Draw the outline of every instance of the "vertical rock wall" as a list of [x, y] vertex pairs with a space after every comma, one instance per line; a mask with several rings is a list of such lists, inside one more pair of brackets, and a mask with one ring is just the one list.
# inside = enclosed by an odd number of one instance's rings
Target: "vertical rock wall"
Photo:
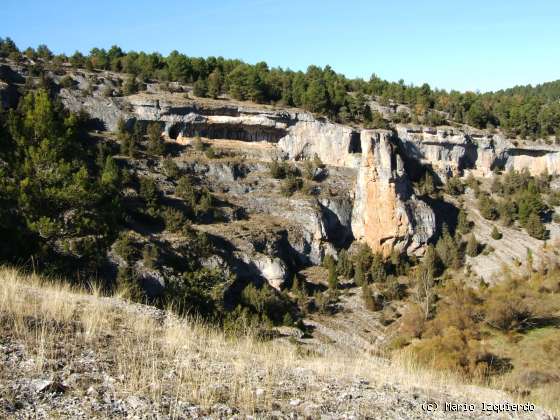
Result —
[[435, 215], [427, 204], [419, 200], [413, 195], [411, 185], [404, 171], [404, 165], [391, 139], [392, 135], [389, 131], [364, 130], [361, 134], [362, 157], [356, 183], [354, 206], [352, 220], [352, 230], [356, 239], [364, 241], [374, 250], [387, 254], [394, 248], [404, 251], [414, 252], [435, 233]]

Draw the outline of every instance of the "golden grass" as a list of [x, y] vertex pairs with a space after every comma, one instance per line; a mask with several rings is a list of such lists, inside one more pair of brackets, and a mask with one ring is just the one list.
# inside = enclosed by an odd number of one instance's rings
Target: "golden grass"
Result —
[[[122, 398], [131, 395], [140, 395], [157, 400], [165, 394], [177, 401], [187, 401], [207, 408], [217, 403], [225, 403], [245, 413], [272, 410], [272, 403], [280, 398], [295, 398], [313, 399], [313, 393], [322, 393], [321, 386], [312, 386], [327, 379], [347, 380], [366, 379], [372, 384], [392, 384], [406, 389], [419, 388], [427, 395], [445, 393], [463, 401], [498, 401], [506, 399], [503, 392], [463, 384], [448, 373], [427, 372], [405, 358], [389, 361], [358, 351], [344, 351], [325, 345], [310, 354], [305, 354], [297, 345], [284, 341], [262, 342], [248, 335], [233, 338], [195, 320], [180, 319], [172, 315], [160, 320], [142, 306], [126, 304], [118, 299], [90, 295], [59, 282], [49, 282], [36, 276], [23, 275], [13, 269], [0, 267], [0, 325], [3, 337], [22, 343], [34, 357], [36, 374], [52, 372], [52, 361], [63, 359], [67, 365], [78, 359], [84, 349], [93, 349], [97, 359], [115, 380], [115, 393]], [[311, 375], [312, 381], [306, 385], [303, 394], [280, 397], [276, 394], [279, 384], [293, 378], [295, 368], [302, 368]], [[264, 390], [263, 396], [254, 393], [257, 388]], [[0, 366], [0, 379], [7, 374]], [[76, 389], [70, 391], [84, 394], [87, 384], [84, 390]]]

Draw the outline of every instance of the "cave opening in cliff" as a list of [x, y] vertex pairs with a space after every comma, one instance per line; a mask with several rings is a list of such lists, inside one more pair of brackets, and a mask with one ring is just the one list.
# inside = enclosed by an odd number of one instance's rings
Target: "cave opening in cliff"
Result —
[[360, 153], [362, 152], [361, 147], [361, 136], [360, 132], [352, 132], [350, 135], [349, 147], [348, 148], [348, 153]]
[[183, 136], [192, 137], [199, 136], [210, 139], [236, 140], [250, 142], [259, 142], [263, 141], [275, 143], [287, 135], [287, 130], [271, 127], [235, 124], [175, 124], [169, 128], [169, 138], [176, 139], [181, 133]]
[[169, 129], [168, 134], [169, 138], [175, 140], [177, 139], [182, 130], [182, 125], [180, 124], [173, 124]]

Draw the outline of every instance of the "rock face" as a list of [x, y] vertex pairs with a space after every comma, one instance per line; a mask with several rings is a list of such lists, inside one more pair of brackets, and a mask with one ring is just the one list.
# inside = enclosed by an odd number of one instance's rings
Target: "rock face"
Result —
[[288, 134], [279, 141], [278, 145], [289, 159], [299, 160], [313, 157], [316, 155], [326, 164], [335, 166], [358, 167], [361, 153], [360, 132], [349, 127], [318, 119], [307, 113], [298, 113], [294, 124], [289, 127]]
[[414, 164], [429, 165], [443, 182], [450, 176], [463, 174], [465, 170], [470, 170], [478, 176], [488, 176], [495, 167], [518, 170], [527, 169], [532, 175], [537, 175], [546, 170], [550, 174], [560, 174], [560, 150], [557, 146], [532, 144], [524, 146], [516, 146], [509, 140], [500, 135], [494, 135], [473, 130], [468, 131], [450, 127], [443, 127], [436, 129], [424, 127], [397, 126], [397, 136], [400, 147], [406, 159]]
[[388, 254], [394, 248], [404, 251], [413, 252], [430, 239], [435, 232], [435, 215], [428, 205], [415, 197], [412, 193], [410, 182], [406, 175], [403, 162], [392, 141], [392, 134], [387, 131], [364, 130], [361, 134], [362, 157], [356, 184], [354, 207], [352, 221], [352, 230], [356, 239], [366, 241], [374, 251], [378, 251]]

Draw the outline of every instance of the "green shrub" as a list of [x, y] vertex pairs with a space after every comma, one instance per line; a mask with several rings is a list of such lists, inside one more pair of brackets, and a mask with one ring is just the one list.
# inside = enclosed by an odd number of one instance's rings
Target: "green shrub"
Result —
[[128, 263], [131, 263], [137, 256], [137, 251], [134, 239], [131, 233], [121, 233], [117, 239], [114, 244], [114, 249], [116, 253]]
[[283, 161], [279, 161], [278, 159], [275, 159], [270, 163], [269, 168], [270, 174], [273, 178], [278, 179], [284, 179], [290, 172], [289, 166], [287, 162]]
[[336, 270], [336, 266], [334, 262], [329, 265], [328, 270], [328, 287], [333, 290], [337, 289], [339, 280], [338, 281], [338, 276]]
[[186, 218], [180, 210], [169, 207], [162, 212], [162, 216], [165, 224], [165, 229], [170, 232], [175, 233], [182, 232], [184, 226], [186, 222]]
[[155, 155], [161, 155], [165, 153], [165, 143], [162, 137], [161, 125], [157, 122], [153, 122], [148, 125], [147, 131], [148, 137], [148, 153]]
[[208, 93], [208, 87], [207, 83], [205, 79], [199, 79], [194, 83], [193, 88], [193, 92], [195, 96], [200, 97], [207, 97]]
[[144, 266], [148, 268], [153, 269], [157, 268], [159, 256], [159, 252], [156, 246], [152, 244], [148, 244], [144, 246], [142, 257], [143, 255], [143, 262]]
[[446, 226], [444, 226], [442, 235], [436, 244], [435, 250], [436, 248], [437, 255], [443, 264], [447, 268], [459, 268], [462, 262], [461, 254], [460, 249], [453, 237], [449, 233]]
[[197, 194], [195, 189], [190, 178], [186, 176], [184, 176], [179, 179], [175, 192], [178, 197], [185, 201], [186, 204], [192, 209], [194, 209], [197, 203]]
[[192, 143], [193, 148], [197, 151], [201, 152], [205, 150], [206, 146], [198, 135], [194, 138], [194, 139]]
[[528, 234], [533, 237], [540, 240], [545, 240], [547, 237], [547, 231], [539, 215], [533, 212], [527, 219], [525, 224], [525, 228]]
[[172, 179], [176, 179], [178, 178], [180, 174], [180, 170], [179, 168], [173, 159], [169, 157], [168, 157], [163, 160], [163, 168], [165, 173], [168, 178]]
[[205, 156], [209, 159], [214, 159], [218, 157], [218, 155], [215, 150], [212, 146], [210, 146], [206, 149], [205, 154]]
[[370, 268], [370, 275], [373, 282], [384, 282], [387, 277], [387, 268], [383, 256], [379, 253], [374, 253]]
[[499, 215], [497, 208], [497, 203], [492, 198], [485, 194], [482, 194], [478, 201], [478, 207], [481, 214], [484, 218], [490, 220], [494, 220], [498, 219]]
[[493, 226], [493, 228], [491, 232], [491, 235], [492, 239], [496, 240], [500, 240], [501, 239], [503, 235], [502, 234], [497, 228], [496, 226]]
[[474, 234], [471, 234], [467, 242], [466, 249], [466, 254], [471, 257], [476, 257], [479, 253], [479, 244]]
[[132, 267], [128, 266], [120, 266], [117, 274], [116, 285], [120, 295], [126, 298], [136, 302], [142, 302], [145, 298], [145, 294], [139, 282], [138, 276], [136, 272]]
[[159, 199], [161, 194], [154, 179], [149, 177], [141, 177], [140, 180], [140, 189], [139, 193], [145, 204], [147, 208], [153, 210], [157, 210]]
[[449, 178], [446, 185], [446, 190], [448, 194], [456, 196], [464, 193], [464, 185], [459, 177], [455, 176], [450, 178]]
[[266, 284], [259, 288], [252, 284], [250, 284], [244, 288], [241, 294], [241, 303], [245, 306], [249, 307], [252, 311], [261, 317], [265, 317], [277, 325], [282, 324], [285, 318], [286, 314], [290, 312], [290, 304], [288, 300], [281, 295], [276, 293], [271, 287]]
[[131, 95], [139, 92], [140, 87], [135, 77], [134, 76], [130, 76], [126, 81], [123, 87], [124, 94], [127, 95]]
[[76, 84], [76, 83], [74, 79], [68, 75], [65, 75], [60, 81], [60, 86], [67, 89], [72, 89]]
[[352, 279], [354, 272], [354, 268], [351, 260], [348, 254], [347, 250], [344, 249], [339, 252], [337, 264], [337, 273], [338, 275], [347, 279]]
[[462, 209], [460, 209], [459, 212], [457, 222], [457, 231], [464, 235], [468, 233], [472, 230], [472, 225], [470, 221], [468, 220], [466, 212]]
[[294, 176], [288, 176], [282, 183], [281, 187], [281, 191], [282, 195], [288, 197], [292, 195], [303, 187], [303, 183], [302, 179]]
[[380, 311], [383, 307], [382, 302], [375, 297], [372, 292], [370, 287], [367, 283], [363, 283], [361, 287], [362, 294], [362, 298], [364, 306], [367, 310], [374, 311]]

